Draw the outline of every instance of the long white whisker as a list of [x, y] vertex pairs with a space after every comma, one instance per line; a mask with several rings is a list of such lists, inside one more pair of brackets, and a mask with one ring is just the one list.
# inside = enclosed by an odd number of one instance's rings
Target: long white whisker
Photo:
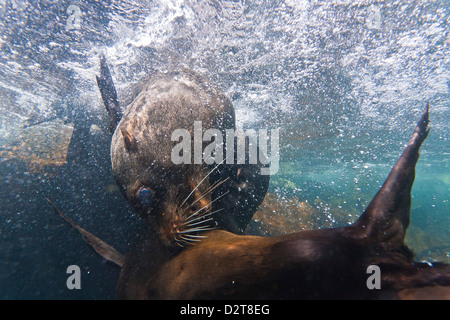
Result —
[[194, 241], [192, 239], [188, 238], [183, 235], [178, 236], [181, 238], [179, 239], [182, 239], [186, 241]]
[[183, 248], [185, 246], [179, 242], [179, 240], [175, 239], [177, 245]]
[[[186, 238], [183, 236], [181, 236], [179, 237], [187, 241], [195, 241], [197, 242], [202, 240], [200, 239], [195, 238], [189, 237], [191, 238]], [[203, 237], [201, 238], [205, 238], [207, 237]]]
[[201, 235], [196, 235], [184, 234], [183, 237], [194, 238], [207, 238], [207, 236]]
[[218, 200], [230, 192], [231, 191], [228, 191], [224, 193], [216, 198], [208, 204], [198, 210], [189, 216], [187, 219], [188, 220], [192, 217], [196, 215], [197, 215], [198, 211], [199, 212], [210, 205], [211, 204]]
[[204, 223], [210, 221], [214, 219], [212, 218], [208, 218], [210, 219], [202, 220], [201, 221], [191, 224], [190, 224], [184, 225], [188, 227], [189, 227]]
[[184, 244], [190, 244], [184, 240], [180, 239], [179, 239], [175, 237], [174, 240], [175, 240], [177, 245], [181, 247], [184, 247]]
[[203, 178], [191, 192], [187, 197], [182, 203], [181, 205], [182, 207], [189, 198], [197, 189], [204, 180], [214, 171], [226, 160], [226, 157], [218, 164]]
[[188, 233], [199, 232], [204, 231], [213, 230], [216, 228], [208, 227], [204, 226], [206, 227], [201, 227], [193, 228], [186, 230], [182, 231], [178, 231], [178, 234], [183, 234]]
[[210, 193], [216, 189], [218, 187], [229, 179], [229, 177], [225, 178], [227, 179], [220, 180], [217, 182], [206, 191], [205, 192], [202, 196], [194, 201], [191, 205], [193, 205]]
[[221, 211], [225, 209], [224, 208], [220, 208], [220, 209], [214, 211], [200, 216], [196, 218], [186, 221], [185, 224], [191, 223], [200, 219], [211, 215]]
[[[217, 187], [219, 182], [220, 182], [222, 181], [220, 180], [217, 182], [213, 184], [215, 185], [210, 186], [201, 197], [197, 199], [192, 203], [191, 202], [191, 206], [198, 202], [200, 200], [208, 194], [214, 190], [213, 188]], [[228, 180], [228, 177], [227, 178]]]

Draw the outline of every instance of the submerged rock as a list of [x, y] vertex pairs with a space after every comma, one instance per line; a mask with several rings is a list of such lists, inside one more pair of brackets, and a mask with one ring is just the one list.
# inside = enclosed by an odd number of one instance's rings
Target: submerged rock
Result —
[[432, 229], [433, 232], [422, 229], [417, 225], [412, 223], [409, 227], [405, 239], [405, 243], [415, 252], [415, 261], [426, 262], [430, 262], [430, 263], [438, 261], [446, 263], [450, 263], [450, 247], [448, 244], [448, 231], [437, 232], [441, 230]]
[[42, 125], [29, 127], [24, 129], [19, 132], [14, 132], [9, 135], [7, 141], [2, 146], [0, 150], [0, 156], [1, 162], [10, 161], [20, 161], [26, 164], [30, 172], [43, 170], [45, 167], [54, 166], [61, 166], [66, 164], [68, 150], [72, 135], [73, 127], [63, 124], [61, 120]]
[[255, 235], [274, 236], [312, 229], [316, 227], [313, 220], [318, 213], [318, 210], [314, 208], [307, 202], [303, 202], [295, 198], [279, 197], [276, 194], [268, 193], [247, 227], [246, 233]]

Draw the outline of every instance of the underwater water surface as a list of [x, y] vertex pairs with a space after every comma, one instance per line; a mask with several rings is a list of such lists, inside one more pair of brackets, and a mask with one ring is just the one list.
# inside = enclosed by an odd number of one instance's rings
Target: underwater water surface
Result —
[[[431, 132], [421, 149], [412, 195], [411, 222], [406, 238], [418, 261], [441, 261], [450, 263], [450, 155], [449, 151], [450, 85], [450, 6], [448, 1], [308, 1], [304, 0], [230, 1], [173, 0], [123, 1], [26, 1], [2, 0], [0, 9], [0, 299], [113, 299], [120, 269], [98, 256], [83, 240], [80, 235], [55, 214], [45, 198], [49, 198], [69, 216], [83, 227], [123, 252], [128, 251], [139, 231], [147, 228], [120, 194], [111, 172], [107, 115], [94, 77], [99, 73], [99, 56], [103, 53], [108, 61], [121, 102], [127, 106], [133, 86], [149, 74], [179, 66], [191, 68], [206, 76], [229, 96], [235, 107], [238, 126], [244, 129], [280, 129], [280, 171], [272, 176], [267, 197], [248, 232], [269, 235], [280, 234], [315, 228], [340, 227], [354, 222], [374, 196], [403, 150], [426, 103], [430, 102]], [[82, 290], [69, 290], [66, 285], [68, 265], [81, 266]]]

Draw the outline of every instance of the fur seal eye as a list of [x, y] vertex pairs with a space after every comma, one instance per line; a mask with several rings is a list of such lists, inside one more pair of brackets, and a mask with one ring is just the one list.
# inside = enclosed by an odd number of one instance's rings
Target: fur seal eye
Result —
[[146, 206], [148, 206], [151, 204], [153, 195], [152, 196], [152, 191], [146, 188], [142, 188], [139, 192], [139, 198], [142, 204]]

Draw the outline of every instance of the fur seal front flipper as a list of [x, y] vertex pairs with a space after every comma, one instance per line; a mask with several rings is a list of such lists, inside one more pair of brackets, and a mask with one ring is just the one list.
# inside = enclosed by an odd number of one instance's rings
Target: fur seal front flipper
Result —
[[120, 267], [123, 265], [125, 258], [122, 254], [113, 247], [108, 244], [81, 227], [69, 218], [63, 214], [61, 210], [57, 208], [55, 204], [47, 198], [46, 199], [53, 208], [56, 213], [74, 228], [78, 230], [81, 234], [84, 240], [100, 255], [107, 260], [112, 262], [116, 264]]

